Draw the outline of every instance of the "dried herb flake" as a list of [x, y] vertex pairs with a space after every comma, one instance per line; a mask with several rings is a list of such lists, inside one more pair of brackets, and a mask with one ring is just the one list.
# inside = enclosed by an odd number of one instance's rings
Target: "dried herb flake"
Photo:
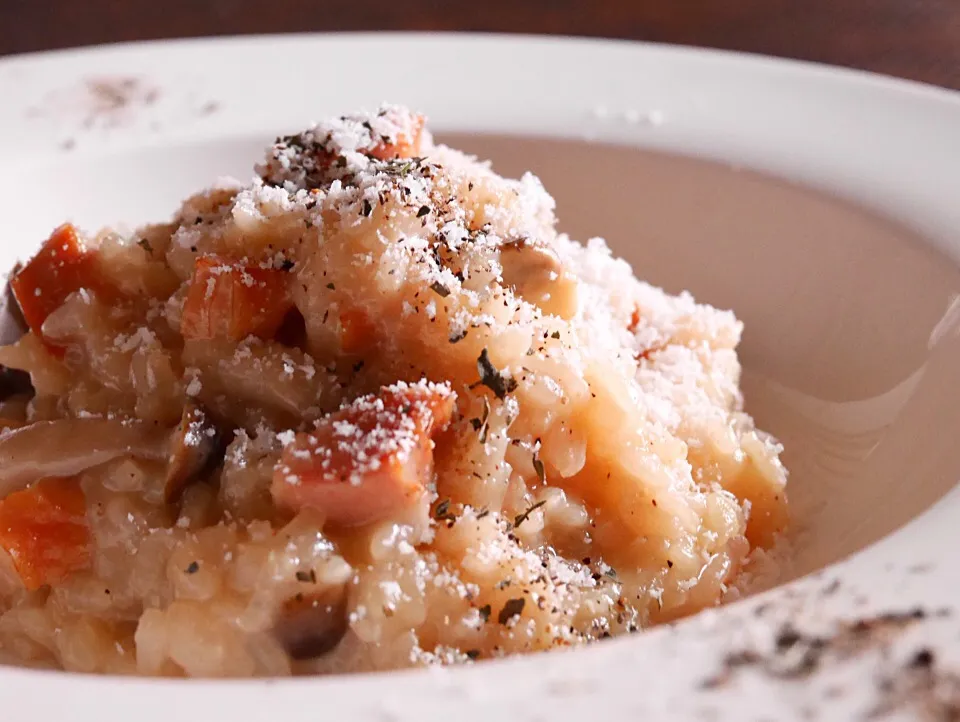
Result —
[[534, 469], [541, 484], [546, 484], [546, 479], [545, 468], [543, 463], [539, 457], [539, 453], [535, 452], [533, 456], [532, 462]]
[[431, 284], [430, 288], [441, 297], [446, 297], [450, 295], [450, 290], [443, 284], [439, 281], [436, 281]]
[[297, 580], [300, 582], [305, 582], [316, 583], [316, 576], [315, 572], [312, 568], [309, 572], [306, 572], [298, 570], [295, 575]]
[[498, 616], [498, 620], [501, 625], [505, 625], [516, 616], [521, 615], [526, 601], [522, 598], [508, 599]]
[[483, 413], [481, 418], [474, 418], [470, 420], [471, 425], [473, 426], [474, 430], [479, 432], [479, 440], [482, 444], [486, 443], [488, 434], [488, 424], [490, 412], [490, 407], [489, 402], [485, 396], [483, 399]]
[[490, 388], [499, 399], [504, 399], [508, 393], [510, 393], [517, 388], [517, 381], [511, 377], [505, 376], [502, 372], [498, 371], [489, 358], [488, 351], [485, 347], [481, 352], [477, 364], [480, 379], [479, 383]]
[[185, 570], [184, 570], [186, 574], [193, 574], [199, 571], [199, 563], [196, 561], [192, 561]]
[[451, 501], [450, 499], [441, 500], [436, 507], [434, 513], [434, 518], [438, 521], [448, 521], [452, 522], [456, 520], [456, 516], [450, 511]]
[[513, 523], [513, 528], [519, 527], [523, 522], [527, 520], [532, 513], [546, 504], [546, 500], [541, 500], [530, 507], [522, 513], [516, 516]]

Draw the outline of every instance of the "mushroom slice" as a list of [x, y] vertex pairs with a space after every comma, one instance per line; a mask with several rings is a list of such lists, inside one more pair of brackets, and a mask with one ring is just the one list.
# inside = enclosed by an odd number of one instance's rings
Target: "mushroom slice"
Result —
[[569, 319], [576, 313], [577, 306], [576, 279], [566, 271], [560, 259], [553, 250], [544, 244], [525, 239], [503, 244], [500, 249], [503, 283], [528, 301], [540, 307], [544, 312]]
[[[8, 345], [16, 342], [27, 332], [28, 327], [18, 304], [13, 294], [11, 286], [8, 282], [0, 295], [0, 345]], [[15, 276], [23, 266], [18, 263], [10, 273], [10, 277]]]
[[171, 503], [177, 500], [187, 485], [199, 479], [218, 465], [223, 459], [226, 448], [229, 442], [228, 433], [218, 426], [207, 411], [191, 401], [185, 406], [180, 422], [171, 434], [168, 465], [163, 488], [164, 502]]
[[30, 374], [22, 370], [0, 365], [0, 401], [4, 401], [17, 396], [26, 396], [31, 397], [35, 394], [35, 390], [32, 384]]
[[[19, 307], [8, 282], [0, 293], [0, 345], [9, 345], [17, 342], [27, 332], [27, 326]], [[35, 392], [29, 373], [22, 370], [0, 365], [0, 402], [18, 395], [33, 396]], [[11, 275], [15, 275], [21, 267], [19, 263], [14, 269]]]
[[40, 421], [0, 434], [0, 499], [43, 478], [73, 476], [117, 458], [128, 456], [149, 460], [164, 459], [167, 454], [167, 434], [138, 421], [125, 422], [107, 419], [70, 419]]
[[284, 604], [273, 630], [277, 638], [294, 660], [316, 659], [334, 649], [346, 633], [348, 628], [346, 584], [331, 586], [321, 591], [308, 594], [299, 594], [289, 599]]

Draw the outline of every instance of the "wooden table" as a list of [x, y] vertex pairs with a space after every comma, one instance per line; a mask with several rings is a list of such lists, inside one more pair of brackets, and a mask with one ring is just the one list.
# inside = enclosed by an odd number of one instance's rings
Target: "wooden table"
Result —
[[699, 45], [792, 57], [866, 69], [960, 89], [960, 0], [474, 0], [468, 3], [455, 0], [189, 0], [0, 0], [0, 54], [120, 41], [203, 35], [307, 31], [386, 30], [457, 30], [587, 35]]

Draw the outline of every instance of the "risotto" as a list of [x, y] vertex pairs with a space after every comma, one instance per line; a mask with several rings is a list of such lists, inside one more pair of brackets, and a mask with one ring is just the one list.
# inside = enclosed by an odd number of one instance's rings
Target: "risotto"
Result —
[[248, 185], [225, 181], [186, 200], [171, 223], [88, 235], [67, 224], [56, 229], [34, 258], [11, 273], [8, 310], [23, 334], [0, 353], [0, 661], [84, 672], [177, 676], [255, 676], [330, 673], [471, 661], [575, 645], [643, 629], [736, 597], [756, 575], [786, 526], [785, 474], [778, 444], [743, 413], [736, 350], [742, 327], [733, 315], [646, 285], [597, 238], [583, 246], [556, 232], [553, 201], [533, 175], [504, 180], [485, 163], [433, 142], [419, 114], [388, 105], [373, 113], [344, 116], [275, 141]]

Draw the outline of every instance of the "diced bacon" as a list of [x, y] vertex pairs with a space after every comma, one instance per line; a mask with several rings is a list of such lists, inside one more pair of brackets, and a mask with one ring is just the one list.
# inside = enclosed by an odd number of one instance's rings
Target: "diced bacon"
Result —
[[197, 259], [181, 318], [181, 334], [188, 339], [202, 339], [223, 338], [238, 341], [251, 335], [269, 339], [276, 333], [293, 304], [287, 289], [287, 271], [244, 264], [209, 255]]
[[369, 155], [380, 160], [391, 160], [397, 158], [410, 158], [418, 156], [420, 152], [424, 120], [422, 116], [417, 115], [412, 118], [409, 134], [405, 132], [399, 134], [394, 143], [379, 143], [369, 151]]
[[0, 545], [10, 556], [17, 572], [28, 590], [35, 590], [46, 584], [53, 584], [70, 574], [88, 567], [90, 562], [90, 532], [86, 520], [86, 504], [84, 494], [75, 478], [47, 478], [28, 488], [8, 495], [0, 503]]
[[46, 318], [61, 306], [69, 295], [83, 288], [92, 288], [98, 291], [103, 284], [97, 271], [93, 254], [85, 248], [73, 225], [65, 224], [56, 229], [37, 254], [11, 278], [10, 285], [25, 320], [32, 331], [42, 337], [41, 329]]
[[415, 385], [399, 384], [381, 389], [378, 394], [361, 398], [319, 421], [314, 432], [297, 434], [295, 440], [285, 448], [274, 473], [272, 492], [275, 503], [296, 510], [307, 507], [322, 511], [331, 525], [343, 527], [362, 525], [383, 519], [419, 498], [431, 478], [433, 469], [433, 435], [447, 426], [453, 413], [455, 398], [449, 387], [420, 383]]

